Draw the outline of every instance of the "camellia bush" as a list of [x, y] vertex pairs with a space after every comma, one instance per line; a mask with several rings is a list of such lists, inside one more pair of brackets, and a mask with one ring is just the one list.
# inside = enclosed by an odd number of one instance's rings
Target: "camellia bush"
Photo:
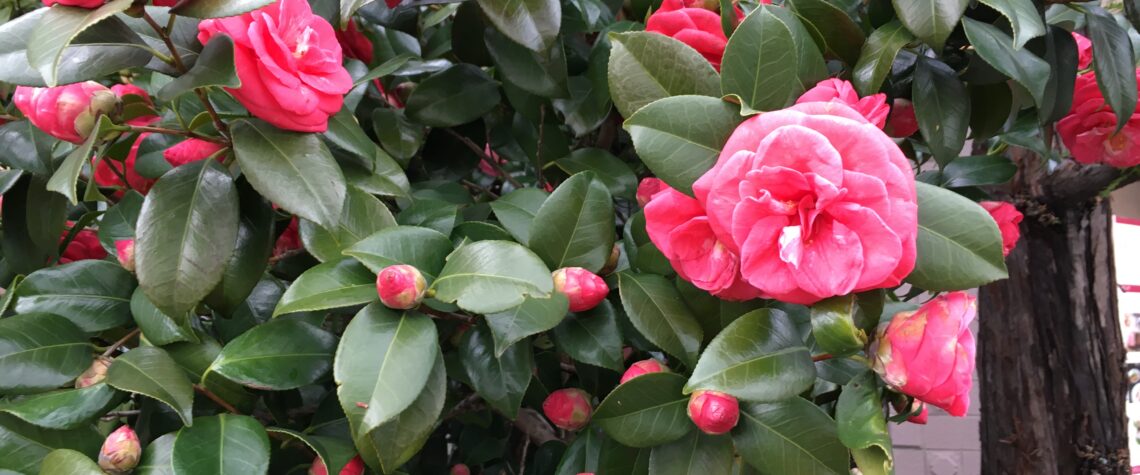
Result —
[[[2, 251], [0, 317], [0, 472], [28, 474], [470, 474], [884, 474], [894, 472], [888, 423], [924, 424], [930, 406], [958, 417], [968, 412], [975, 353], [973, 288], [1004, 278], [1026, 205], [988, 194], [1023, 168], [1116, 167], [1132, 174], [1140, 160], [1134, 29], [1127, 20], [1094, 4], [1009, 0], [778, 0], [773, 4], [723, 0], [387, 0], [21, 0], [0, 6]], [[1040, 160], [1014, 163], [1004, 152], [1011, 148], [1033, 150]]]

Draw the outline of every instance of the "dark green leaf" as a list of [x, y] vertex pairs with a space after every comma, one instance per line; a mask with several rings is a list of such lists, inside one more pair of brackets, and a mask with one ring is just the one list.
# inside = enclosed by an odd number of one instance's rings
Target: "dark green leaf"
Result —
[[274, 316], [296, 312], [345, 307], [367, 303], [378, 299], [375, 284], [375, 275], [354, 259], [346, 258], [338, 261], [327, 262], [313, 267], [306, 271], [287, 289], [274, 310]]
[[468, 64], [458, 64], [424, 79], [407, 99], [406, 111], [409, 118], [421, 124], [436, 127], [450, 127], [472, 122], [492, 110], [500, 101], [497, 83], [476, 66]]
[[172, 9], [172, 13], [197, 18], [216, 18], [236, 16], [265, 6], [273, 2], [273, 0], [184, 0]]
[[934, 0], [926, 2], [910, 0], [892, 0], [896, 12], [903, 25], [915, 35], [931, 46], [937, 51], [941, 51], [944, 43], [959, 22], [966, 8], [969, 4], [969, 0]]
[[40, 474], [96, 475], [102, 475], [105, 473], [99, 466], [99, 465], [86, 455], [71, 449], [56, 449], [49, 453], [44, 459], [41, 468]]
[[944, 166], [958, 156], [964, 145], [969, 124], [971, 103], [965, 87], [952, 70], [945, 63], [920, 57], [916, 65], [912, 89], [912, 96], [916, 118], [922, 135], [940, 166]]
[[740, 23], [726, 47], [722, 65], [721, 86], [725, 94], [739, 97], [743, 114], [780, 109], [790, 104], [804, 91], [827, 77], [827, 69], [822, 56], [805, 28], [795, 14], [781, 7], [761, 5]]
[[556, 470], [554, 475], [577, 475], [583, 473], [595, 473], [598, 467], [602, 436], [594, 431], [586, 430], [575, 439], [566, 450]]
[[169, 102], [184, 93], [200, 87], [217, 86], [236, 88], [241, 86], [241, 82], [238, 78], [235, 65], [233, 40], [229, 36], [223, 35], [218, 35], [209, 41], [202, 50], [198, 59], [193, 66], [187, 72], [168, 83], [158, 91], [157, 96], [160, 101]]
[[68, 430], [81, 427], [119, 403], [123, 395], [104, 383], [99, 383], [82, 389], [65, 389], [34, 395], [16, 400], [0, 402], [0, 412], [5, 412], [34, 425], [48, 429]]
[[867, 342], [867, 336], [865, 332], [856, 326], [855, 319], [858, 308], [854, 295], [830, 298], [812, 305], [811, 310], [811, 318], [812, 334], [821, 349], [835, 357], [847, 356], [862, 351]]
[[308, 252], [323, 262], [336, 261], [343, 258], [343, 252], [365, 238], [383, 229], [396, 226], [396, 221], [385, 204], [372, 195], [351, 186], [347, 189], [346, 197], [338, 225], [326, 228], [304, 219], [300, 223], [300, 236]]
[[615, 388], [598, 407], [592, 419], [611, 437], [621, 443], [630, 447], [647, 448], [675, 441], [691, 431], [694, 427], [685, 412], [689, 398], [681, 393], [686, 379], [675, 373], [650, 373], [635, 378]]
[[0, 394], [19, 394], [34, 393], [58, 387], [70, 381], [88, 368], [92, 361], [92, 354], [82, 330], [66, 319], [57, 315], [42, 313], [25, 313], [0, 320], [0, 374], [6, 375], [0, 382]]
[[65, 317], [84, 331], [93, 333], [123, 325], [129, 321], [129, 303], [135, 284], [131, 274], [118, 265], [107, 261], [81, 260], [59, 266], [40, 270], [28, 275], [19, 288], [14, 308], [17, 313], [46, 312]]
[[396, 220], [401, 225], [429, 228], [449, 236], [459, 220], [459, 205], [431, 198], [427, 199], [418, 199], [410, 206], [401, 211]]
[[423, 144], [427, 135], [423, 127], [410, 121], [406, 116], [403, 109], [377, 108], [372, 111], [373, 128], [384, 150], [397, 159], [405, 161], [411, 159]]
[[1001, 184], [1011, 179], [1017, 171], [1017, 166], [1011, 162], [1008, 157], [997, 155], [983, 155], [979, 156], [972, 156], [958, 157], [947, 165], [942, 171], [942, 185], [949, 188]]
[[137, 475], [175, 475], [173, 470], [172, 461], [172, 457], [173, 445], [176, 437], [176, 433], [168, 433], [161, 436], [147, 444], [142, 454], [139, 464], [135, 469], [133, 473]]
[[234, 253], [226, 264], [222, 279], [205, 300], [211, 309], [225, 316], [231, 316], [246, 299], [262, 277], [275, 244], [274, 225], [274, 213], [270, 205], [245, 180], [238, 180], [237, 185], [240, 214], [237, 242]]
[[841, 59], [849, 65], [855, 65], [860, 56], [861, 49], [865, 41], [864, 33], [847, 12], [838, 5], [829, 0], [792, 0], [787, 3], [796, 14], [803, 19], [810, 32], [814, 29], [819, 32], [820, 37], [816, 38], [817, 42], [823, 41], [819, 46], [830, 57]]
[[217, 374], [206, 372], [209, 367], [221, 353], [223, 347], [209, 335], [199, 334], [200, 343], [179, 343], [168, 345], [164, 348], [192, 382], [196, 381], [222, 399], [232, 404], [241, 411], [252, 411], [255, 398], [244, 387]]
[[96, 456], [104, 438], [91, 426], [69, 431], [50, 430], [39, 428], [7, 415], [0, 415], [0, 471], [10, 470], [16, 473], [27, 474], [39, 473], [42, 461], [54, 448], [65, 448], [75, 450], [89, 457]]
[[279, 391], [295, 388], [316, 382], [331, 369], [333, 356], [337, 342], [336, 336], [301, 319], [291, 318], [279, 318], [253, 328], [227, 344], [208, 370], [218, 373], [231, 380], [253, 388]]
[[27, 62], [39, 72], [48, 86], [55, 86], [59, 84], [58, 70], [66, 48], [81, 32], [105, 19], [125, 10], [131, 6], [132, 0], [114, 0], [95, 9], [71, 8], [51, 8], [42, 16], [28, 38], [27, 47]]
[[397, 226], [381, 230], [359, 241], [345, 250], [344, 254], [354, 257], [375, 273], [379, 273], [383, 268], [393, 265], [402, 264], [412, 265], [422, 272], [430, 283], [444, 266], [447, 255], [453, 250], [451, 242], [446, 236], [432, 229], [412, 226]]
[[176, 318], [167, 315], [157, 308], [146, 296], [141, 288], [134, 291], [130, 302], [130, 312], [142, 332], [143, 337], [149, 342], [154, 345], [160, 346], [182, 341], [197, 342], [198, 338], [191, 325], [191, 316], [185, 313], [180, 315]]
[[762, 473], [769, 474], [795, 473], [799, 474], [844, 475], [848, 473], [848, 452], [838, 438], [836, 422], [822, 410], [807, 400], [796, 397], [784, 401], [773, 403], [750, 403], [742, 405], [740, 421], [733, 432], [733, 438], [743, 458]]
[[561, 6], [557, 0], [523, 0], [519, 1], [507, 0], [477, 0], [487, 18], [501, 32], [511, 39], [533, 51], [543, 51], [553, 45], [561, 27]]
[[511, 192], [492, 202], [491, 206], [498, 220], [518, 242], [525, 243], [529, 241], [532, 222], [539, 209], [550, 194], [538, 188], [522, 188]]
[[[1050, 76], [1050, 64], [1026, 49], [1014, 49], [1011, 38], [995, 26], [977, 21], [967, 17], [962, 19], [964, 31], [978, 55], [997, 70], [1016, 81], [1027, 89], [1036, 104], [1043, 104], [1046, 86]], [[1136, 102], [1134, 93], [1132, 102]]]
[[651, 102], [667, 97], [681, 95], [700, 95], [718, 97], [722, 94], [716, 71], [698, 52], [679, 41], [667, 36], [650, 32], [610, 33], [612, 44], [609, 60], [609, 88], [615, 105], [622, 116], [627, 117]]
[[268, 428], [266, 432], [281, 434], [291, 437], [303, 443], [315, 452], [321, 459], [327, 468], [332, 468], [333, 473], [338, 473], [356, 454], [352, 443], [335, 437], [307, 434], [281, 428]]
[[703, 336], [702, 330], [696, 318], [684, 303], [675, 287], [667, 280], [659, 275], [622, 272], [619, 276], [619, 290], [624, 309], [634, 327], [652, 343], [691, 366], [696, 364]]
[[566, 98], [569, 94], [567, 87], [567, 69], [565, 53], [560, 43], [552, 44], [548, 49], [536, 52], [513, 41], [496, 30], [487, 30], [484, 39], [488, 50], [502, 78], [506, 78], [523, 90], [543, 97], [554, 98]]
[[267, 434], [259, 421], [251, 417], [231, 414], [220, 414], [215, 416], [196, 418], [193, 427], [183, 427], [178, 433], [173, 444], [171, 464], [175, 473], [212, 473], [221, 475], [256, 474], [266, 474], [269, 466], [270, 446]]
[[691, 185], [714, 164], [728, 138], [742, 120], [738, 106], [715, 98], [696, 96], [680, 96], [663, 99], [646, 106], [628, 118], [623, 126], [629, 131], [638, 155], [656, 176], [680, 191], [691, 194]]
[[[1038, 119], [1041, 124], [1051, 123], [1064, 117], [1071, 110], [1074, 89], [1078, 68], [1079, 56], [1075, 39], [1070, 32], [1052, 24], [1043, 41], [1035, 41], [1028, 46], [1033, 51], [1037, 51], [1050, 66], [1050, 76], [1045, 88], [1043, 103], [1038, 105]], [[991, 106], [997, 109], [997, 113], [990, 112], [990, 115], [995, 116], [991, 122], [997, 123], [1000, 117], [1001, 122], [997, 126], [1003, 125], [1010, 114], [1012, 97]], [[991, 93], [996, 95], [997, 91], [1004, 92], [1006, 96], [1011, 96], [1007, 88], [996, 88], [1005, 85], [995, 85]], [[975, 137], [987, 137], [985, 129], [981, 135], [976, 129], [971, 133]], [[987, 130], [997, 130], [997, 127], [991, 127]], [[972, 119], [972, 130], [976, 120]], [[977, 94], [973, 88], [970, 93]], [[1043, 46], [1044, 52], [1040, 51]]]
[[492, 407], [500, 411], [510, 419], [516, 418], [522, 399], [531, 380], [534, 367], [533, 354], [529, 340], [523, 339], [508, 347], [500, 356], [496, 354], [494, 340], [490, 330], [484, 326], [478, 325], [466, 331], [459, 349], [459, 354], [468, 378], [476, 392]]
[[104, 116], [99, 116], [90, 135], [82, 143], [71, 151], [48, 181], [46, 186], [47, 190], [59, 193], [66, 197], [74, 205], [78, 203], [78, 198], [76, 191], [78, 178], [92, 153], [96, 143], [99, 141], [104, 129], [110, 125], [110, 120]]
[[117, 358], [108, 370], [106, 383], [120, 390], [137, 393], [156, 399], [171, 407], [187, 426], [192, 425], [191, 412], [193, 404], [193, 386], [183, 371], [167, 352], [160, 348], [143, 346], [136, 348]]
[[448, 256], [446, 264], [431, 287], [435, 292], [435, 298], [445, 302], [456, 303], [459, 307], [474, 313], [484, 314], [501, 312], [522, 304], [527, 296], [545, 298], [553, 289], [553, 282], [549, 270], [533, 252], [518, 244], [505, 241], [481, 241], [460, 247]]
[[362, 430], [360, 421], [362, 409], [358, 408], [346, 410], [350, 423], [354, 428], [354, 439], [363, 459], [370, 465], [390, 473], [416, 455], [431, 434], [442, 411], [446, 398], [447, 380], [443, 357], [436, 346], [436, 357], [428, 375], [427, 381], [413, 403], [393, 419], [374, 427], [365, 425]]
[[731, 439], [724, 435], [710, 435], [694, 430], [685, 437], [669, 444], [654, 447], [651, 454], [649, 468], [653, 475], [686, 475], [695, 474], [718, 475], [732, 475], [734, 452]]
[[571, 175], [587, 171], [594, 172], [596, 179], [606, 186], [612, 196], [628, 198], [633, 197], [637, 187], [637, 178], [632, 169], [619, 158], [604, 150], [593, 148], [582, 148], [573, 151], [569, 156], [557, 160], [558, 166]]
[[597, 307], [584, 312], [580, 312], [564, 320], [553, 332], [559, 347], [576, 361], [613, 370], [619, 372], [623, 371], [623, 359], [621, 334], [617, 319], [616, 310], [608, 300], [603, 300]]
[[852, 80], [859, 93], [864, 96], [877, 93], [890, 71], [895, 58], [902, 47], [914, 40], [914, 36], [898, 20], [893, 20], [876, 29], [865, 43], [852, 73]]
[[914, 271], [907, 277], [906, 281], [920, 288], [931, 291], [962, 290], [976, 287], [1007, 277], [1000, 233], [992, 217], [979, 205], [953, 192], [921, 182], [917, 183], [919, 228], [917, 240], [917, 257]]
[[593, 172], [584, 172], [575, 175], [561, 184], [540, 207], [531, 226], [529, 247], [552, 268], [580, 267], [596, 273], [604, 266], [611, 252], [615, 238], [613, 205], [611, 196], [606, 186], [596, 179]]
[[850, 449], [855, 462], [864, 473], [870, 475], [884, 475], [893, 473], [893, 461], [891, 437], [887, 430], [876, 381], [876, 375], [868, 370], [844, 386], [836, 406], [836, 419], [838, 427], [838, 436], [841, 442]]
[[1017, 50], [1022, 48], [1030, 39], [1044, 35], [1046, 31], [1045, 25], [1042, 20], [1041, 16], [1032, 0], [981, 0], [982, 3], [996, 10], [1008, 19], [1013, 31], [1013, 49]]
[[101, 218], [98, 231], [98, 236], [101, 244], [108, 253], [115, 255], [115, 240], [134, 239], [137, 220], [144, 198], [137, 192], [132, 190], [125, 193], [119, 202], [108, 208]]
[[[132, 42], [142, 42], [119, 17], [111, 17], [89, 27], [62, 50], [62, 58], [56, 71], [58, 84], [67, 84], [100, 78], [123, 69], [144, 66], [153, 58], [152, 54]], [[28, 43], [41, 21], [51, 9], [36, 9], [0, 25], [0, 81], [27, 86], [46, 86], [44, 78], [28, 61]], [[59, 45], [64, 43], [60, 37], [52, 40]]]
[[1117, 118], [1117, 131], [1120, 131], [1129, 120], [1136, 109], [1137, 99], [1137, 84], [1132, 44], [1126, 30], [1116, 23], [1112, 15], [1095, 5], [1087, 7], [1086, 19], [1088, 23], [1087, 30], [1095, 52], [1093, 67], [1099, 87], [1107, 103], [1115, 113]]
[[[485, 318], [495, 341], [495, 355], [500, 356], [514, 343], [531, 335], [552, 329], [562, 322], [568, 311], [568, 301], [562, 293], [552, 293], [549, 298], [539, 298], [529, 297], [520, 305], [502, 312], [486, 314]], [[619, 357], [620, 355], [620, 337], [619, 339]]]
[[13, 272], [30, 273], [45, 266], [53, 257], [58, 256], [59, 239], [63, 232], [68, 210], [68, 201], [63, 195], [45, 190], [43, 178], [32, 176], [20, 180], [12, 189], [5, 193], [2, 205], [3, 226], [2, 241], [4, 259], [7, 265]]
[[739, 317], [714, 338], [703, 353], [685, 387], [686, 393], [701, 389], [710, 389], [727, 393], [746, 401], [769, 402], [790, 398], [811, 387], [815, 379], [815, 370], [808, 350], [801, 341], [794, 322], [784, 312], [774, 309], [760, 309]]
[[612, 107], [607, 74], [610, 49], [608, 45], [598, 42], [591, 52], [587, 69], [583, 75], [569, 77], [568, 84], [570, 99], [552, 99], [552, 106], [562, 114], [566, 123], [576, 136], [582, 136], [594, 130], [608, 117]]

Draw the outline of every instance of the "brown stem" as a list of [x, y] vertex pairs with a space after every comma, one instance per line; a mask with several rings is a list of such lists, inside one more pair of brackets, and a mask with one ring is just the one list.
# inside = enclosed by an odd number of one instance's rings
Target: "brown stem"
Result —
[[[171, 54], [171, 58], [175, 67], [179, 72], [184, 73], [188, 70], [177, 49], [170, 37], [167, 30], [158, 24], [149, 14], [144, 11], [143, 16], [145, 20], [151, 27], [161, 38], [167, 47]], [[209, 100], [203, 88], [197, 88], [193, 90], [210, 116], [218, 132], [224, 135], [228, 135], [228, 129], [225, 124], [221, 121], [218, 114]]]
[[107, 357], [111, 355], [116, 349], [123, 345], [128, 341], [136, 336], [141, 332], [141, 328], [136, 328], [128, 333], [110, 346], [101, 356]]
[[519, 470], [518, 475], [525, 475], [525, 470], [527, 453], [531, 442], [531, 438], [527, 436], [524, 441], [519, 459]]
[[813, 355], [812, 357], [812, 361], [814, 362], [825, 361], [833, 358], [833, 355], [825, 353], [826, 354]]
[[99, 419], [103, 420], [111, 420], [123, 417], [137, 416], [142, 412], [139, 410], [123, 410], [121, 411], [115, 411], [109, 412], [104, 415]]
[[524, 186], [515, 179], [495, 160], [491, 157], [471, 139], [448, 128], [443, 128], [444, 131], [460, 141], [477, 155], [483, 157], [483, 160], [487, 162], [505, 179], [510, 183], [517, 188], [521, 188]]
[[224, 409], [231, 413], [241, 415], [240, 411], [220, 397], [202, 385], [196, 384], [193, 387], [196, 392], [205, 396]]
[[468, 324], [473, 324], [477, 321], [476, 317], [467, 315], [441, 311], [431, 308], [426, 305], [420, 305], [416, 310], [437, 319], [446, 320], [461, 321]]
[[170, 135], [184, 136], [223, 145], [229, 145], [226, 140], [214, 137], [199, 134], [194, 132], [167, 128], [150, 126], [128, 125], [132, 132], [147, 133], [156, 133]]
[[527, 408], [521, 408], [517, 417], [512, 424], [523, 433], [537, 445], [541, 445], [552, 440], [557, 440], [559, 439], [550, 425], [543, 416], [533, 409]]

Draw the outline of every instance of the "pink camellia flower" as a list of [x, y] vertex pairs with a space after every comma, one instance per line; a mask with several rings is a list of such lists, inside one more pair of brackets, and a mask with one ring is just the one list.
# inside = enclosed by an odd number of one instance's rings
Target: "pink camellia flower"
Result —
[[48, 7], [58, 4], [64, 6], [69, 6], [88, 9], [93, 9], [102, 6], [105, 2], [105, 0], [43, 0], [44, 5]]
[[426, 281], [420, 271], [413, 266], [400, 264], [386, 267], [378, 273], [376, 283], [377, 290], [381, 301], [385, 306], [395, 309], [410, 309], [419, 305], [423, 298], [426, 288]]
[[687, 414], [697, 427], [706, 434], [715, 435], [727, 433], [739, 422], [739, 404], [736, 398], [725, 393], [709, 390], [699, 390], [693, 392], [687, 407]]
[[449, 471], [450, 475], [471, 475], [470, 469], [464, 464], [460, 463], [460, 464], [453, 465]]
[[1078, 33], [1073, 32], [1072, 35], [1076, 43], [1078, 51], [1078, 69], [1083, 70], [1088, 69], [1091, 65], [1093, 59], [1092, 44], [1088, 38]]
[[917, 414], [909, 417], [908, 416], [907, 420], [912, 423], [923, 425], [927, 424], [928, 420], [928, 409], [926, 405], [916, 400], [916, 401], [913, 403], [921, 408]]
[[542, 406], [544, 414], [554, 425], [565, 430], [579, 430], [588, 423], [592, 413], [591, 396], [582, 389], [574, 388], [564, 388], [552, 392], [544, 401]]
[[504, 159], [494, 151], [489, 144], [485, 144], [484, 153], [484, 157], [481, 158], [478, 164], [478, 167], [481, 172], [491, 177], [501, 177], [502, 173], [491, 163], [487, 160], [493, 160], [495, 164], [502, 165], [506, 164], [506, 160]]
[[1019, 224], [1023, 219], [1023, 215], [1011, 203], [1000, 201], [983, 201], [979, 203], [993, 218], [997, 224], [1003, 241], [1003, 255], [1007, 256], [1015, 246], [1020, 236]]
[[[1096, 73], [1091, 72], [1078, 75], [1075, 85], [1072, 106], [1068, 114], [1057, 122], [1057, 130], [1064, 144], [1070, 151], [1074, 159], [1081, 163], [1088, 164], [1100, 163], [1119, 168], [1126, 168], [1140, 164], [1140, 109], [1133, 113], [1121, 131], [1115, 132], [1117, 119], [1111, 108], [1105, 101], [1096, 82]], [[1136, 75], [1140, 78], [1140, 70]]]
[[324, 132], [327, 128], [328, 117], [341, 110], [344, 95], [352, 88], [352, 80], [342, 63], [342, 51], [332, 26], [324, 19], [314, 13], [306, 0], [280, 0], [262, 8], [239, 16], [204, 20], [199, 23], [199, 41], [204, 45], [217, 34], [229, 35], [235, 43], [234, 54], [241, 87], [226, 89], [254, 115], [282, 129], [306, 132]]
[[[362, 475], [365, 469], [365, 465], [358, 454], [350, 460], [340, 471], [338, 475]], [[319, 456], [314, 458], [309, 471], [309, 475], [328, 475], [328, 470], [322, 459]]]
[[635, 196], [638, 203], [642, 208], [657, 194], [662, 191], [667, 187], [663, 181], [657, 178], [652, 177], [648, 177], [641, 180], [637, 188]]
[[917, 214], [915, 183], [908, 161], [894, 142], [859, 113], [839, 102], [810, 102], [748, 118], [732, 133], [714, 167], [693, 184], [695, 199], [669, 188], [655, 196], [645, 208], [647, 234], [683, 279], [725, 300], [746, 300], [761, 297], [807, 305], [829, 297], [898, 285], [914, 267]]
[[172, 7], [176, 5], [180, 0], [152, 0], [152, 4], [156, 6], [168, 7]]
[[[81, 260], [93, 259], [98, 260], [106, 258], [108, 254], [101, 244], [98, 239], [97, 233], [93, 230], [85, 228], [79, 231], [61, 254], [58, 263], [65, 264]], [[60, 238], [61, 243], [65, 240], [70, 231], [74, 223], [69, 221], [67, 224], [68, 230], [64, 231]]]
[[358, 29], [355, 21], [349, 21], [347, 29], [343, 30], [336, 30], [335, 35], [343, 50], [344, 56], [360, 60], [367, 64], [372, 62], [373, 58], [373, 51], [374, 47], [370, 39]]
[[12, 101], [34, 126], [46, 133], [58, 139], [74, 143], [83, 143], [94, 127], [98, 116], [112, 113], [118, 105], [118, 99], [110, 89], [92, 80], [58, 87], [43, 88], [20, 86], [16, 88]]
[[891, 137], [900, 138], [905, 138], [910, 136], [917, 132], [919, 128], [912, 101], [901, 98], [896, 98], [894, 100], [884, 128], [884, 132]]
[[851, 83], [845, 80], [832, 78], [820, 82], [815, 86], [804, 93], [797, 99], [797, 104], [809, 102], [838, 102], [849, 106], [862, 115], [870, 122], [881, 129], [885, 126], [890, 109], [886, 103], [886, 95], [881, 92], [861, 99]]
[[[192, 162], [205, 159], [213, 156], [224, 148], [223, 144], [195, 138], [190, 138], [180, 142], [163, 151], [163, 156], [170, 165], [177, 167]], [[220, 162], [224, 161], [225, 154], [219, 154], [214, 157]]]
[[133, 272], [135, 269], [135, 239], [122, 239], [114, 241], [117, 258], [122, 267], [127, 270]]
[[645, 360], [639, 361], [632, 364], [623, 374], [620, 380], [619, 384], [623, 384], [628, 381], [642, 375], [653, 373], [664, 372], [669, 370], [657, 360], [651, 358]]
[[645, 30], [669, 36], [691, 47], [707, 59], [714, 68], [719, 71], [727, 40], [722, 27], [720, 15], [706, 9], [686, 7], [683, 0], [664, 0], [660, 8], [647, 17]]
[[[96, 184], [102, 187], [116, 188], [114, 195], [121, 196], [128, 187], [140, 193], [145, 195], [157, 180], [142, 177], [136, 170], [135, 167], [139, 150], [142, 144], [151, 133], [147, 132], [139, 135], [129, 150], [126, 158], [122, 161], [111, 160], [108, 156], [98, 160], [95, 166], [94, 177]], [[122, 181], [124, 176], [127, 182]]]
[[123, 425], [114, 431], [106, 438], [98, 456], [98, 465], [106, 471], [113, 473], [126, 473], [136, 467], [141, 456], [141, 446], [136, 434], [129, 426]]
[[78, 376], [75, 381], [74, 386], [77, 390], [97, 384], [105, 379], [107, 372], [114, 359], [103, 356], [97, 356], [90, 367]]
[[893, 389], [945, 410], [953, 416], [964, 416], [969, 406], [969, 394], [975, 362], [975, 339], [969, 327], [976, 314], [976, 298], [964, 292], [952, 292], [934, 298], [915, 311], [896, 314], [887, 325], [880, 325], [876, 341], [873, 346], [874, 369]]
[[299, 233], [299, 224], [297, 218], [293, 217], [285, 229], [275, 242], [273, 253], [273, 258], [280, 258], [287, 253], [304, 248]]
[[565, 295], [569, 301], [569, 311], [574, 312], [582, 312], [594, 308], [604, 300], [609, 292], [609, 288], [601, 277], [586, 269], [579, 267], [568, 267], [558, 269], [552, 273], [554, 284], [554, 290]]

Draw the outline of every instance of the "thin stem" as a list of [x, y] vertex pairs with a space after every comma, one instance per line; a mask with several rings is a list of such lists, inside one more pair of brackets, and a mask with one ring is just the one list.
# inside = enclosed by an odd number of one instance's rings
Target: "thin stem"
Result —
[[224, 409], [231, 413], [241, 415], [240, 411], [220, 397], [202, 385], [196, 384], [193, 387], [196, 392], [205, 396]]
[[477, 190], [493, 199], [499, 197], [497, 194], [482, 186], [470, 181], [465, 179], [461, 179], [460, 183], [465, 186]]
[[815, 362], [825, 361], [833, 358], [833, 355], [825, 353], [824, 354], [814, 355], [812, 357], [812, 361]]
[[476, 317], [449, 312], [445, 312], [430, 308], [426, 305], [420, 305], [416, 310], [437, 319], [446, 320], [459, 321], [470, 324], [476, 323]]
[[524, 186], [515, 179], [495, 160], [491, 157], [471, 139], [448, 128], [443, 128], [444, 131], [460, 141], [477, 155], [483, 157], [483, 160], [489, 163], [499, 174], [516, 188], [521, 188]]
[[[145, 20], [151, 27], [161, 38], [170, 52], [175, 67], [179, 72], [184, 73], [188, 70], [177, 49], [170, 37], [167, 30], [160, 26], [149, 14], [144, 11], [143, 16]], [[224, 135], [228, 135], [228, 129], [225, 124], [221, 121], [219, 115], [210, 102], [203, 88], [196, 88], [194, 91], [210, 116], [218, 132]], [[173, 14], [170, 24], [173, 25]]]
[[532, 439], [528, 436], [523, 439], [524, 440], [519, 461], [519, 471], [518, 475], [524, 475], [525, 473], [526, 463], [525, 465], [528, 450]]
[[203, 135], [195, 132], [161, 127], [133, 125], [127, 125], [130, 131], [142, 133], [156, 133], [170, 135], [175, 135], [198, 139], [218, 144], [226, 145], [230, 144], [224, 139]]
[[[133, 190], [133, 188], [129, 182], [123, 170], [116, 168], [112, 163], [108, 163], [108, 167], [121, 181], [123, 183], [127, 190]], [[105, 156], [99, 159], [102, 160], [109, 160]], [[125, 169], [125, 163], [124, 166]]]
[[128, 417], [140, 415], [141, 411], [139, 410], [123, 410], [121, 411], [115, 411], [109, 412], [102, 416], [101, 420], [107, 421], [108, 420], [112, 420], [123, 417]]
[[111, 345], [102, 355], [104, 357], [108, 357], [118, 348], [136, 336], [141, 332], [141, 328], [136, 328], [130, 332]]

